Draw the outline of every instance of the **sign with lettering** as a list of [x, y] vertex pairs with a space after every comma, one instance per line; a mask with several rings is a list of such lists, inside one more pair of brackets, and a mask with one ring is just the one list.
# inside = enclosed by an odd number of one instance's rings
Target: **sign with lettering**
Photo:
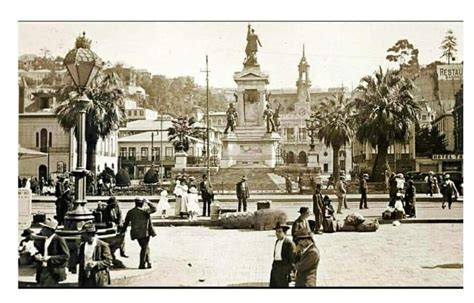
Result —
[[29, 189], [23, 188], [19, 188], [18, 191], [18, 220], [19, 228], [20, 230], [25, 229], [30, 227], [32, 219], [32, 197], [31, 190]]
[[462, 80], [463, 78], [463, 64], [452, 64], [448, 65], [439, 65], [437, 66], [437, 70], [438, 80]]
[[463, 155], [461, 154], [433, 154], [432, 157], [433, 160], [461, 160], [463, 159]]

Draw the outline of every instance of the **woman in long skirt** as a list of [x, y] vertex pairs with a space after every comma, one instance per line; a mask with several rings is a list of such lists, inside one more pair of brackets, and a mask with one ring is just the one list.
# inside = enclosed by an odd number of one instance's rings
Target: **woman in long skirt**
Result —
[[189, 192], [187, 196], [187, 208], [189, 216], [189, 221], [194, 221], [200, 211], [199, 204], [198, 205], [199, 198], [197, 189], [193, 186], [189, 191]]
[[160, 194], [160, 198], [159, 202], [157, 206], [157, 211], [160, 212], [161, 212], [161, 216], [162, 218], [166, 218], [167, 216], [166, 212], [170, 209], [170, 206], [168, 200], [168, 193], [166, 189], [163, 189]]
[[175, 216], [177, 217], [181, 215], [181, 208], [182, 200], [183, 190], [178, 180], [178, 183], [176, 183], [173, 193], [175, 196], [176, 201], [175, 204]]

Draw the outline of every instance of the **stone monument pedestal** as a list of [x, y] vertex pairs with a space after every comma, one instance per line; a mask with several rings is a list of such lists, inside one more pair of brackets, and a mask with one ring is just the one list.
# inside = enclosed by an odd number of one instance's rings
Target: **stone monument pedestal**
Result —
[[315, 151], [309, 151], [308, 154], [308, 161], [307, 166], [311, 168], [318, 167], [319, 167], [318, 158], [318, 153]]
[[179, 151], [181, 152], [176, 152], [175, 157], [175, 168], [178, 169], [185, 169], [187, 165], [187, 153], [183, 151]]
[[222, 168], [226, 168], [234, 166], [253, 166], [274, 168], [276, 166], [277, 154], [277, 143], [282, 139], [278, 133], [265, 133], [265, 127], [237, 127], [235, 134], [226, 136], [222, 139], [223, 145], [223, 154], [220, 164]]

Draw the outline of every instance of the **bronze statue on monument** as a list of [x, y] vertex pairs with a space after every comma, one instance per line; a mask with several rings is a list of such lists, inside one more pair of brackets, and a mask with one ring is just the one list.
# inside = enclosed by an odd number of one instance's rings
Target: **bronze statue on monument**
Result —
[[270, 104], [267, 104], [263, 114], [263, 117], [266, 122], [266, 133], [270, 133], [275, 132], [274, 113], [270, 106]]
[[256, 52], [257, 54], [258, 48], [258, 44], [261, 48], [262, 46], [257, 34], [255, 34], [255, 30], [251, 28], [251, 24], [248, 24], [247, 40], [247, 44], [245, 49], [246, 57], [243, 63], [245, 67], [258, 66]]
[[236, 124], [236, 122], [238, 118], [238, 114], [234, 106], [233, 107], [233, 103], [231, 103], [230, 102], [229, 107], [226, 112], [227, 122], [226, 129], [225, 127], [224, 134], [227, 134], [229, 129], [229, 127], [231, 131], [234, 132]]

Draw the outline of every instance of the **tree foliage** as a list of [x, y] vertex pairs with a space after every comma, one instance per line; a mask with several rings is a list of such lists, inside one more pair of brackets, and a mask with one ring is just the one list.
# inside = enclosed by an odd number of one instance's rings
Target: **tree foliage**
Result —
[[115, 177], [116, 181], [116, 185], [120, 187], [126, 186], [130, 186], [130, 178], [129, 174], [127, 170], [122, 168], [123, 169], [119, 169]]
[[144, 178], [144, 183], [147, 184], [152, 184], [157, 183], [159, 178], [158, 171], [153, 166], [145, 173]]
[[344, 94], [339, 94], [323, 100], [318, 107], [318, 109], [312, 116], [319, 126], [317, 133], [318, 138], [323, 141], [327, 147], [333, 147], [333, 174], [335, 181], [339, 176], [339, 151], [347, 142], [348, 144], [353, 136], [352, 121], [352, 108], [348, 106], [350, 102], [344, 96]]
[[412, 45], [407, 39], [403, 39], [396, 42], [395, 45], [388, 49], [386, 59], [391, 62], [399, 62], [400, 70], [404, 76], [409, 77], [411, 80], [418, 76], [420, 68], [418, 58], [419, 50]]
[[383, 181], [383, 168], [388, 165], [387, 158], [388, 147], [392, 144], [397, 143], [403, 143], [407, 141], [410, 129], [415, 126], [417, 120], [417, 116], [420, 110], [411, 93], [414, 87], [413, 81], [401, 75], [399, 71], [388, 70], [384, 73], [380, 66], [373, 76], [369, 75], [362, 78], [360, 84], [356, 89], [356, 97], [352, 104], [355, 112], [354, 119], [356, 126], [356, 138], [363, 143], [369, 142], [373, 147], [378, 147], [378, 153], [372, 171], [372, 180], [379, 181]]
[[189, 118], [185, 117], [180, 117], [177, 119], [172, 120], [173, 126], [168, 129], [168, 135], [169, 141], [173, 143], [176, 152], [182, 151], [186, 152], [189, 150], [191, 138], [205, 139], [206, 134], [205, 129], [207, 128], [203, 127], [197, 126], [194, 118], [192, 117]]
[[416, 150], [416, 156], [430, 157], [434, 154], [444, 154], [448, 153], [447, 146], [447, 140], [444, 134], [440, 134], [438, 127], [426, 128], [421, 128], [417, 127], [415, 140], [416, 142], [415, 148]]
[[[123, 91], [118, 86], [115, 74], [99, 74], [95, 79], [91, 87], [85, 90], [84, 92], [91, 102], [86, 106], [86, 125], [85, 134], [87, 145], [87, 163], [86, 167], [88, 170], [95, 171], [96, 146], [99, 138], [104, 139], [119, 128], [120, 124], [124, 122], [126, 118], [123, 103]], [[80, 96], [75, 87], [71, 85], [67, 85], [58, 90], [57, 97], [59, 104], [55, 109], [58, 121], [61, 127], [67, 131], [76, 126], [78, 121], [78, 114], [83, 105], [77, 102]]]
[[457, 40], [452, 30], [448, 30], [442, 42], [441, 43], [441, 48], [443, 52], [440, 58], [446, 58], [449, 65], [452, 61], [456, 60], [455, 59], [455, 55], [457, 52], [456, 45], [457, 47]]

